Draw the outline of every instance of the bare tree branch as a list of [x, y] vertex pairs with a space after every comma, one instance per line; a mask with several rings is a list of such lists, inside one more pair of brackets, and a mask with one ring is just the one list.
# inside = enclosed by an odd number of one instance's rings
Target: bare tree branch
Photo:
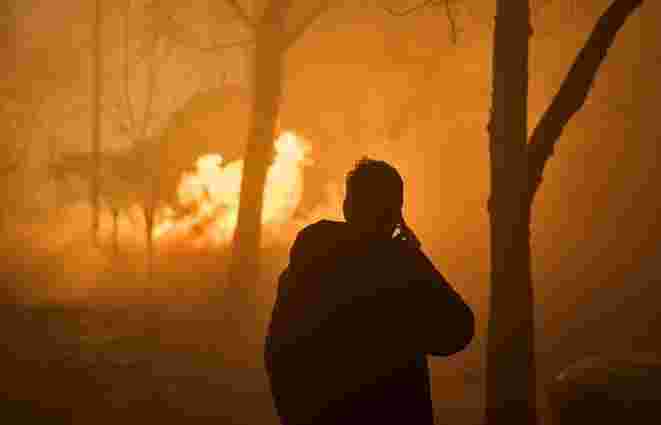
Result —
[[636, 9], [642, 5], [643, 0], [615, 0], [598, 21], [585, 45], [579, 53], [568, 74], [549, 107], [545, 112], [533, 133], [528, 146], [529, 164], [529, 195], [531, 202], [540, 186], [544, 169], [546, 164], [554, 152], [554, 147], [568, 122], [583, 105], [593, 84], [596, 74], [615, 38], [627, 19]]
[[285, 48], [291, 47], [303, 34], [312, 23], [323, 13], [327, 11], [330, 7], [331, 0], [322, 0], [316, 8], [311, 11], [311, 12], [295, 29], [285, 36]]
[[239, 47], [246, 47], [255, 43], [255, 40], [251, 39], [226, 42], [217, 42], [207, 45], [202, 45], [199, 43], [193, 41], [189, 41], [176, 37], [172, 35], [168, 35], [168, 39], [178, 45], [205, 53], [220, 52], [227, 49]]
[[445, 6], [446, 14], [450, 27], [450, 34], [453, 45], [457, 43], [457, 37], [458, 39], [457, 31], [456, 22], [449, 0], [445, 0]]
[[[196, 50], [205, 53], [221, 52], [226, 49], [238, 47], [245, 47], [255, 43], [254, 39], [250, 39], [225, 42], [212, 42], [211, 44], [205, 45], [199, 41], [195, 40], [187, 40], [182, 37], [178, 36], [172, 32], [163, 35], [169, 40], [174, 43], [183, 47]], [[175, 23], [174, 16], [170, 15], [167, 19], [172, 23]]]
[[225, 0], [226, 3], [233, 9], [236, 14], [246, 25], [252, 29], [256, 28], [256, 23], [254, 19], [250, 17], [243, 7], [239, 4], [238, 0]]
[[416, 12], [417, 11], [429, 6], [434, 6], [441, 5], [444, 1], [447, 5], [447, 0], [426, 0], [421, 3], [417, 5], [401, 11], [397, 11], [391, 8], [384, 8], [385, 11], [394, 16], [406, 16]]
[[218, 52], [227, 49], [237, 47], [245, 47], [254, 44], [256, 40], [250, 39], [246, 40], [241, 40], [229, 42], [214, 42], [213, 44], [206, 46], [200, 46], [196, 48], [203, 52]]
[[422, 3], [404, 10], [402, 11], [397, 11], [391, 8], [384, 8], [385, 11], [391, 15], [400, 17], [410, 15], [423, 8], [443, 5], [445, 10], [450, 27], [450, 35], [452, 43], [456, 45], [458, 38], [458, 32], [456, 23], [456, 19], [449, 0], [427, 0]]

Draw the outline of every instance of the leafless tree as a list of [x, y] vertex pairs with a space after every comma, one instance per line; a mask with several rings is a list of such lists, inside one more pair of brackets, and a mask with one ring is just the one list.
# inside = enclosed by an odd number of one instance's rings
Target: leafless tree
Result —
[[490, 217], [491, 289], [487, 355], [487, 423], [494, 425], [506, 423], [523, 425], [537, 423], [536, 396], [536, 372], [534, 346], [533, 284], [531, 272], [530, 224], [533, 201], [541, 182], [543, 171], [567, 123], [584, 104], [597, 72], [616, 36], [630, 14], [642, 4], [644, 0], [615, 0], [598, 21], [589, 39], [578, 55], [561, 87], [528, 140], [527, 119], [529, 39], [531, 32], [529, 0], [498, 0], [494, 35], [492, 108], [489, 127], [490, 145], [491, 193], [488, 206]]
[[253, 34], [252, 66], [253, 107], [242, 178], [238, 222], [232, 245], [232, 261], [228, 277], [228, 290], [226, 295], [234, 294], [239, 296], [237, 302], [228, 302], [229, 306], [249, 303], [250, 297], [246, 296], [258, 278], [260, 259], [259, 255], [264, 188], [267, 170], [273, 159], [277, 120], [282, 93], [283, 65], [284, 58], [289, 48], [297, 41], [314, 21], [331, 6], [330, 0], [311, 2], [287, 0], [268, 0], [260, 16], [252, 15], [236, 0], [225, 0], [226, 4]]
[[158, 170], [159, 159], [158, 138], [150, 134], [150, 128], [153, 118], [154, 100], [158, 90], [158, 72], [163, 60], [171, 51], [164, 46], [167, 40], [159, 29], [158, 24], [158, 14], [151, 14], [152, 24], [148, 29], [146, 40], [142, 40], [144, 48], [142, 50], [146, 64], [146, 81], [145, 104], [142, 111], [142, 116], [138, 118], [135, 112], [130, 85], [133, 77], [131, 71], [136, 60], [131, 57], [131, 18], [132, 0], [125, 0], [123, 7], [123, 72], [122, 85], [123, 103], [127, 117], [127, 127], [125, 131], [135, 147], [139, 149], [138, 144], [152, 144], [155, 148], [153, 153], [154, 159], [142, 163], [143, 183], [136, 186], [144, 189], [139, 191], [141, 195], [139, 203], [142, 207], [145, 219], [145, 236], [147, 255], [147, 269], [150, 280], [153, 273], [154, 254], [153, 233], [155, 214], [159, 197]]

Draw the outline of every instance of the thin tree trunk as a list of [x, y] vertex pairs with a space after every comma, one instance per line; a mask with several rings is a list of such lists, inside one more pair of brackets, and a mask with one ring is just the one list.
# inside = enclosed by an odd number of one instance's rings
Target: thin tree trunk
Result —
[[94, 243], [98, 243], [98, 234], [100, 222], [100, 181], [101, 177], [100, 173], [101, 159], [101, 109], [103, 64], [102, 57], [102, 0], [96, 0], [95, 7], [94, 40], [95, 47], [94, 50], [94, 69], [92, 123], [92, 138], [93, 176], [90, 188], [90, 195], [92, 206], [92, 239]]
[[60, 210], [60, 200], [59, 181], [58, 177], [54, 171], [53, 173], [53, 167], [57, 161], [57, 137], [53, 134], [49, 139], [49, 165], [48, 163], [49, 173], [50, 177], [53, 183], [53, 188], [54, 200], [53, 204], [55, 212], [58, 213]]
[[[4, 60], [0, 62], [0, 66], [4, 76], [9, 80], [14, 77], [16, 68], [15, 21], [12, 4], [7, 1], [3, 1], [0, 5], [0, 50]], [[13, 158], [9, 158], [10, 147], [17, 137], [13, 136], [5, 139], [1, 142], [6, 144], [6, 151], [7, 158], [0, 158], [1, 163], [0, 168], [0, 240], [5, 238], [7, 207], [9, 200], [9, 184], [8, 179], [14, 168]], [[0, 93], [4, 97], [6, 93]], [[7, 164], [6, 161], [12, 161]]]
[[490, 126], [491, 197], [489, 203], [491, 238], [491, 287], [487, 358], [486, 417], [488, 425], [530, 425], [538, 422], [535, 407], [536, 391], [536, 377], [533, 334], [534, 326], [529, 234], [530, 206], [526, 201], [527, 177], [527, 114], [530, 11], [528, 0], [498, 0], [494, 42], [493, 73], [493, 95]]
[[155, 249], [153, 237], [153, 232], [155, 224], [155, 215], [160, 197], [161, 155], [161, 139], [149, 139], [149, 129], [153, 118], [153, 110], [155, 98], [158, 87], [158, 69], [167, 54], [159, 58], [159, 48], [164, 46], [165, 42], [161, 34], [155, 31], [151, 34], [151, 47], [153, 51], [151, 56], [147, 61], [147, 78], [145, 99], [145, 106], [140, 121], [136, 117], [136, 113], [131, 96], [130, 84], [131, 72], [131, 66], [129, 58], [130, 46], [130, 26], [131, 0], [125, 0], [123, 12], [124, 23], [123, 28], [123, 92], [124, 102], [126, 106], [129, 135], [132, 139], [133, 144], [158, 142], [156, 149], [157, 158], [147, 165], [146, 174], [147, 183], [143, 190], [143, 204], [142, 209], [145, 221], [146, 264], [147, 279], [150, 283], [153, 278], [155, 261], [154, 257]]
[[118, 230], [119, 230], [118, 226], [119, 214], [119, 209], [115, 208], [112, 210], [113, 224], [113, 257], [117, 260], [119, 256], [119, 235]]
[[154, 220], [154, 207], [152, 201], [149, 199], [143, 209], [143, 212], [145, 220], [145, 232], [146, 254], [146, 263], [147, 281], [152, 282], [154, 270], [154, 242], [153, 238]]
[[[262, 359], [261, 348], [254, 351], [255, 342], [261, 347], [263, 340], [258, 324], [259, 318], [256, 306], [254, 289], [259, 279], [261, 234], [261, 222], [266, 178], [268, 169], [274, 158], [274, 142], [277, 130], [277, 122], [282, 93], [283, 63], [286, 51], [298, 40], [313, 21], [330, 6], [330, 0], [321, 0], [293, 29], [287, 30], [286, 20], [293, 2], [292, 0], [270, 0], [260, 20], [253, 20], [234, 0], [226, 0], [236, 11], [238, 16], [253, 30], [254, 46], [252, 65], [253, 95], [252, 120], [247, 142], [241, 186], [237, 227], [233, 237], [231, 261], [226, 289], [223, 294], [223, 303], [225, 307], [224, 324], [227, 340], [234, 340], [250, 347], [248, 353], [256, 355], [256, 359]], [[240, 361], [245, 361], [246, 351], [239, 350]], [[230, 358], [232, 354], [226, 353], [226, 359]]]

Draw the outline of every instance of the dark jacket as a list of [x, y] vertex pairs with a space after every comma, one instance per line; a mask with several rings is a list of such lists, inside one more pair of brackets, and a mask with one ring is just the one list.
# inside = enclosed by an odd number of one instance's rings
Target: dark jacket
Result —
[[323, 220], [307, 227], [299, 233], [291, 249], [289, 265], [280, 276], [278, 292], [266, 341], [265, 359], [276, 409], [284, 425], [350, 424], [389, 424], [430, 425], [434, 423], [426, 354], [445, 356], [461, 351], [473, 337], [474, 321], [472, 312], [421, 251], [396, 240], [366, 241], [354, 236], [348, 224]]

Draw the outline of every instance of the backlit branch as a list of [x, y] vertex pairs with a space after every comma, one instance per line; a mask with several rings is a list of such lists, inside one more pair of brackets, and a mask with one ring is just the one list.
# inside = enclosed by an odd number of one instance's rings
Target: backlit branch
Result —
[[286, 48], [294, 44], [303, 34], [312, 23], [323, 13], [329, 9], [330, 5], [330, 0], [322, 0], [316, 8], [292, 31], [285, 38], [285, 44]]
[[238, 0], [225, 0], [226, 4], [232, 8], [237, 16], [249, 27], [253, 30], [256, 26], [256, 24], [252, 17], [250, 17], [243, 7], [239, 4]]
[[528, 147], [529, 163], [529, 195], [531, 202], [540, 186], [545, 165], [553, 154], [555, 145], [567, 124], [577, 111], [581, 109], [593, 84], [596, 74], [615, 38], [627, 19], [636, 9], [642, 5], [643, 0], [615, 0], [598, 21], [585, 45], [579, 53], [568, 74], [549, 107], [545, 112], [533, 133]]
[[[221, 52], [226, 49], [240, 47], [245, 47], [255, 43], [254, 39], [239, 40], [227, 42], [212, 42], [211, 44], [203, 45], [203, 43], [197, 40], [189, 40], [172, 31], [170, 33], [164, 34], [169, 40], [177, 45], [187, 48], [196, 50], [205, 53]], [[166, 18], [173, 24], [175, 24], [175, 17], [171, 15]]]
[[456, 44], [458, 38], [458, 34], [456, 20], [450, 4], [450, 0], [427, 0], [417, 5], [401, 11], [397, 11], [391, 8], [384, 8], [385, 11], [391, 15], [400, 17], [412, 14], [421, 9], [428, 7], [444, 5], [446, 14], [450, 28], [450, 36], [453, 44]]
[[242, 40], [220, 43], [222, 42], [215, 42], [207, 46], [200, 46], [196, 48], [203, 52], [216, 52], [224, 50], [229, 48], [240, 47], [245, 47], [251, 45], [255, 43], [255, 41], [251, 39], [246, 40]]
[[450, 33], [453, 44], [456, 44], [457, 40], [457, 32], [456, 21], [452, 10], [450, 4], [449, 0], [445, 0], [445, 6], [446, 14], [450, 27]]
[[443, 4], [444, 2], [447, 3], [447, 0], [426, 0], [421, 3], [417, 5], [404, 10], [398, 11], [392, 8], [384, 8], [385, 11], [394, 16], [406, 16], [416, 12], [417, 11], [429, 6], [434, 6]]

